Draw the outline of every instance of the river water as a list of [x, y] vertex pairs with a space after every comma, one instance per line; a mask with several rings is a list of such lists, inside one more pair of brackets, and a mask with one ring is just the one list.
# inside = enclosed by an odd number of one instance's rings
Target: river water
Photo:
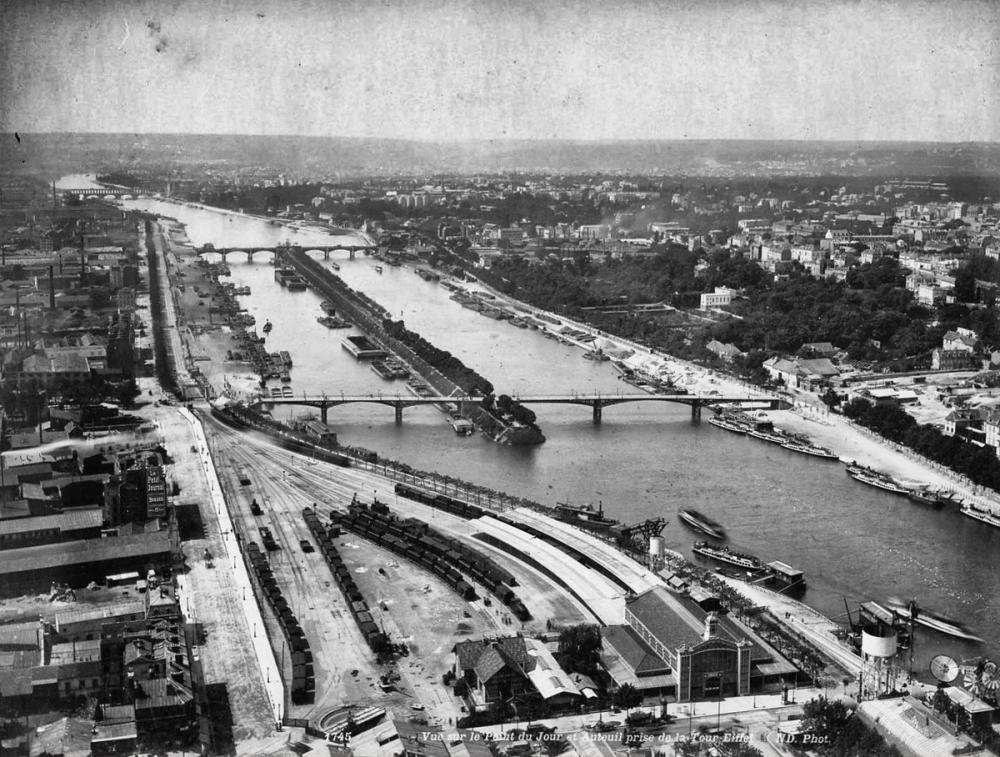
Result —
[[[979, 655], [1000, 656], [996, 630], [1000, 617], [1000, 531], [972, 521], [952, 509], [934, 511], [851, 480], [841, 464], [805, 457], [760, 441], [722, 431], [706, 423], [692, 424], [688, 407], [648, 403], [607, 407], [601, 425], [593, 425], [589, 406], [533, 405], [548, 441], [537, 447], [502, 447], [479, 436], [457, 437], [437, 409], [408, 408], [401, 426], [394, 425], [392, 408], [352, 404], [330, 410], [329, 420], [343, 443], [362, 446], [425, 470], [435, 470], [543, 502], [602, 503], [607, 514], [627, 523], [661, 515], [669, 520], [663, 534], [666, 546], [689, 555], [694, 536], [676, 518], [678, 508], [694, 506], [725, 524], [733, 547], [769, 560], [780, 559], [805, 571], [809, 587], [803, 600], [830, 617], [845, 618], [845, 599], [854, 612], [858, 601], [899, 596], [965, 621], [988, 642], [982, 646], [918, 629], [914, 670], [926, 680], [928, 660], [942, 652], [963, 660]], [[608, 365], [582, 359], [580, 350], [502, 321], [491, 320], [450, 301], [448, 289], [418, 277], [410, 267], [375, 269], [376, 261], [361, 255], [349, 261], [346, 252], [333, 254], [341, 277], [352, 287], [364, 292], [431, 342], [451, 352], [492, 381], [498, 393], [524, 394], [631, 391]], [[357, 331], [330, 331], [316, 322], [320, 298], [312, 292], [290, 292], [275, 283], [269, 260], [230, 255], [231, 281], [253, 289], [242, 301], [260, 324], [269, 319], [274, 327], [268, 339], [268, 351], [288, 349], [294, 360], [291, 385], [296, 393], [408, 394], [403, 382], [386, 382], [340, 347], [342, 338]], [[192, 244], [226, 247], [275, 245], [286, 240], [303, 245], [332, 243], [320, 232], [295, 232], [248, 217], [151, 200], [136, 200], [125, 205], [172, 217], [185, 224]]]

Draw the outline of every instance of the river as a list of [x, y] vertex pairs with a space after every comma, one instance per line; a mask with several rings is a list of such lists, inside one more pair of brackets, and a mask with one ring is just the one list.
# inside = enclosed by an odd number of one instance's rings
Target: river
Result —
[[[981, 655], [1000, 656], [995, 629], [1000, 621], [1000, 532], [966, 518], [953, 509], [934, 511], [851, 480], [840, 464], [810, 458], [691, 420], [688, 407], [648, 403], [607, 407], [601, 425], [593, 425], [589, 406], [533, 406], [548, 441], [537, 447], [502, 447], [479, 436], [458, 437], [434, 408], [407, 409], [401, 426], [394, 425], [391, 407], [351, 405], [331, 409], [329, 419], [342, 442], [366, 447], [424, 470], [435, 470], [543, 502], [602, 503], [607, 514], [627, 523], [661, 515], [669, 520], [663, 534], [666, 546], [689, 555], [694, 536], [676, 518], [678, 508], [694, 506], [725, 524], [733, 547], [769, 560], [780, 559], [805, 571], [809, 587], [803, 600], [831, 618], [845, 619], [845, 599], [854, 613], [858, 601], [900, 596], [966, 622], [988, 642], [981, 646], [918, 629], [914, 671], [927, 680], [927, 663], [935, 654], [948, 653], [961, 660]], [[493, 381], [498, 393], [630, 392], [608, 364], [582, 359], [580, 350], [460, 307], [441, 284], [423, 281], [410, 267], [375, 269], [376, 261], [361, 255], [350, 261], [345, 253], [334, 253], [340, 276], [351, 286], [369, 295], [412, 329]], [[241, 299], [260, 324], [269, 319], [275, 327], [268, 339], [268, 351], [287, 349], [293, 355], [292, 385], [296, 393], [408, 393], [400, 382], [386, 382], [339, 347], [345, 331], [331, 331], [315, 322], [320, 298], [311, 291], [292, 293], [276, 284], [267, 258], [248, 263], [241, 255], [228, 258], [234, 284], [251, 286], [252, 295]], [[125, 205], [172, 217], [185, 224], [192, 244], [226, 247], [274, 245], [287, 239], [303, 245], [330, 243], [330, 238], [318, 232], [295, 232], [254, 218], [152, 200], [135, 200]]]

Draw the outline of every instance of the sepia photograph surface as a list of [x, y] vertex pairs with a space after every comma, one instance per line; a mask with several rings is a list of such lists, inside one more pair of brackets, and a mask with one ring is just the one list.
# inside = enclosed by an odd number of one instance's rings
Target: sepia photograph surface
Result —
[[0, 5], [0, 747], [2, 755], [329, 755], [364, 757], [935, 755], [1000, 753], [1000, 5], [989, 0], [627, 1], [11, 0]]

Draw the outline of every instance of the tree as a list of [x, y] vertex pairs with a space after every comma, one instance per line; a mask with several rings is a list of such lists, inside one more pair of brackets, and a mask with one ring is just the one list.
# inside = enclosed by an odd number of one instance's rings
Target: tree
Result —
[[802, 731], [816, 736], [821, 743], [833, 743], [851, 718], [852, 714], [841, 700], [833, 701], [823, 698], [817, 698], [806, 703], [803, 708]]
[[625, 683], [618, 688], [614, 695], [614, 701], [616, 705], [627, 710], [639, 706], [643, 700], [643, 694], [631, 684]]
[[557, 656], [561, 666], [569, 673], [578, 672], [589, 676], [596, 673], [601, 645], [601, 634], [598, 626], [589, 624], [580, 624], [565, 629], [560, 634]]

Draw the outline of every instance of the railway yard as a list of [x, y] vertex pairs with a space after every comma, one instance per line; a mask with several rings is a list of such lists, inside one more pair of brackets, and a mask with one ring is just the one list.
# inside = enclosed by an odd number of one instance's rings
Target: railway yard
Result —
[[[443, 674], [451, 669], [453, 645], [462, 639], [524, 631], [546, 632], [548, 620], [557, 626], [598, 621], [587, 605], [562, 591], [540, 571], [508, 558], [502, 550], [477, 540], [474, 547], [509, 568], [516, 577], [517, 591], [532, 619], [522, 622], [480, 586], [475, 600], [465, 600], [439, 576], [348, 530], [331, 540], [366, 603], [373, 621], [394, 643], [404, 644], [409, 652], [388, 665], [376, 661], [302, 513], [312, 508], [326, 523], [331, 510], [345, 515], [354, 499], [367, 504], [377, 499], [402, 518], [418, 518], [443, 535], [470, 542], [471, 521], [395, 494], [392, 483], [373, 473], [327, 465], [280, 448], [261, 435], [240, 433], [207, 419], [206, 430], [235, 529], [246, 542], [260, 543], [260, 528], [270, 529], [278, 548], [268, 552], [271, 569], [312, 650], [315, 677], [315, 701], [290, 706], [289, 716], [322, 723], [346, 704], [360, 706], [378, 703], [399, 718], [413, 718], [447, 726], [462, 715], [461, 705], [441, 683]], [[283, 636], [273, 612], [265, 611], [265, 622], [288, 681], [292, 676], [292, 656], [281, 641]], [[575, 580], [582, 585], [592, 582], [610, 594], [622, 594], [594, 572], [577, 565]], [[240, 484], [239, 471], [249, 471], [250, 485]], [[256, 499], [262, 515], [253, 516], [250, 505]], [[567, 557], [546, 553], [547, 558], [572, 563]]]

